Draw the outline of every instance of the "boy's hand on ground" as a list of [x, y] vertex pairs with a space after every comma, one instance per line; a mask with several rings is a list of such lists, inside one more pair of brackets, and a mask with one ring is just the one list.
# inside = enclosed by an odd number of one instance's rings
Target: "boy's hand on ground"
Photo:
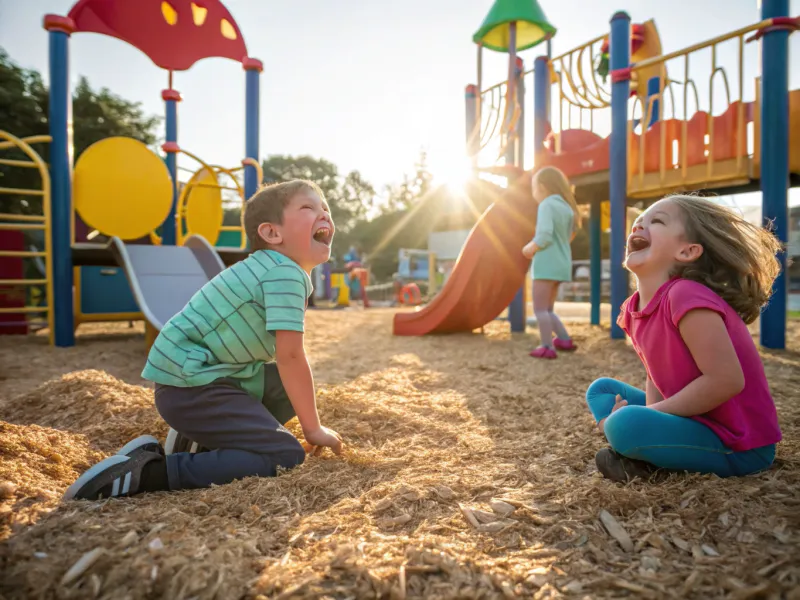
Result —
[[342, 451], [343, 445], [341, 437], [337, 432], [321, 425], [319, 429], [304, 434], [306, 441], [310, 447], [305, 448], [307, 452], [311, 453], [315, 456], [319, 455], [325, 447], [329, 447], [336, 455], [340, 455]]

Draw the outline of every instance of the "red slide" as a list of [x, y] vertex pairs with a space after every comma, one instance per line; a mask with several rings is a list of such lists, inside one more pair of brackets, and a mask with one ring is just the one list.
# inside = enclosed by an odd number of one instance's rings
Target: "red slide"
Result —
[[394, 334], [408, 336], [469, 331], [479, 328], [495, 318], [508, 306], [524, 282], [530, 263], [521, 253], [523, 246], [534, 236], [536, 207], [530, 191], [530, 176], [527, 174], [515, 181], [508, 190], [503, 190], [500, 196], [482, 215], [469, 235], [451, 275], [443, 288], [431, 303], [415, 312], [395, 314], [393, 330]]

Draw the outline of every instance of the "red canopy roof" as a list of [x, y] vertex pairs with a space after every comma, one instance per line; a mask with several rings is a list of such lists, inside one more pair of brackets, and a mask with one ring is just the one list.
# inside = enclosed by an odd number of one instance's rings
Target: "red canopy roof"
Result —
[[159, 67], [169, 70], [187, 70], [197, 61], [210, 57], [224, 57], [240, 62], [247, 57], [247, 49], [241, 31], [230, 13], [219, 0], [79, 0], [70, 11], [68, 16], [75, 22], [75, 31], [100, 33], [125, 41], [143, 52]]

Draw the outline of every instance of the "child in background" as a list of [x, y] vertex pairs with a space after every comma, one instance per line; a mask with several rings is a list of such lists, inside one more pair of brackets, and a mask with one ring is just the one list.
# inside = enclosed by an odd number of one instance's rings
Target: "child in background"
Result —
[[340, 455], [343, 446], [339, 434], [319, 424], [313, 378], [303, 347], [305, 306], [312, 289], [309, 272], [329, 259], [334, 226], [322, 191], [311, 182], [297, 180], [264, 187], [245, 204], [244, 225], [253, 253], [210, 280], [161, 330], [149, 354], [142, 376], [155, 382], [155, 406], [171, 428], [164, 449], [155, 437], [144, 435], [128, 443], [116, 454], [89, 468], [67, 491], [63, 499], [96, 499], [155, 491], [205, 488], [249, 476], [274, 477], [278, 468], [291, 468], [304, 462], [305, 449], [284, 425], [297, 415], [306, 441], [317, 453], [327, 446]]
[[781, 269], [775, 255], [781, 246], [774, 236], [724, 207], [703, 198], [677, 195], [660, 200], [637, 218], [627, 242], [626, 268], [637, 276], [638, 290], [623, 304], [618, 323], [630, 337], [647, 373], [645, 391], [605, 377], [594, 382], [587, 391], [588, 406], [612, 448], [599, 451], [595, 462], [603, 476], [621, 483], [635, 477], [646, 478], [660, 468], [670, 471], [713, 473], [721, 477], [748, 475], [768, 468], [774, 460], [776, 444], [781, 439], [776, 410], [757, 349], [746, 324], [754, 322], [770, 295], [772, 284]]
[[529, 354], [534, 358], [557, 359], [556, 349], [564, 351], [575, 351], [576, 347], [563, 324], [553, 310], [560, 283], [572, 280], [572, 262], [571, 243], [580, 224], [580, 216], [572, 189], [566, 176], [557, 168], [546, 167], [538, 171], [532, 182], [532, 195], [538, 206], [535, 238], [522, 249], [524, 257], [533, 260], [531, 268], [534, 310], [540, 333], [540, 345]]

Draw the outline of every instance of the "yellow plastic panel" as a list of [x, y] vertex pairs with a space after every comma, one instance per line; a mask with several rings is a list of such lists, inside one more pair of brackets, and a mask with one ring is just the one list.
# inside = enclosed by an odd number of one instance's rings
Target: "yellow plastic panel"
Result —
[[202, 168], [193, 175], [188, 184], [186, 203], [184, 216], [187, 236], [194, 234], [203, 236], [212, 245], [216, 244], [223, 221], [222, 193], [215, 172]]
[[170, 175], [165, 163], [142, 143], [131, 138], [113, 137], [94, 143], [83, 153], [75, 166], [73, 184], [74, 205], [75, 209], [88, 226], [108, 236], [117, 236], [125, 240], [141, 238], [160, 226], [169, 214], [173, 193]]

